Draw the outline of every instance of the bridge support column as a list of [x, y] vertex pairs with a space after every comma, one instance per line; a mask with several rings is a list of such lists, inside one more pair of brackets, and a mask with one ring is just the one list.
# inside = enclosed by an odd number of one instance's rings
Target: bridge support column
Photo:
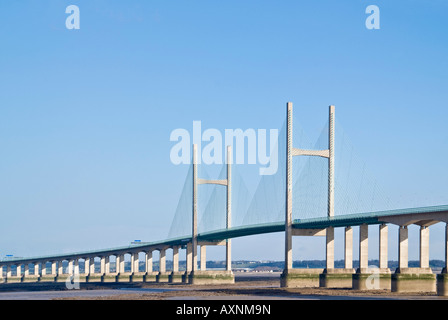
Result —
[[360, 226], [360, 234], [359, 255], [360, 265], [353, 277], [353, 289], [358, 290], [390, 290], [391, 286], [391, 274], [389, 268], [387, 268], [387, 242], [388, 230], [387, 225], [383, 224], [379, 226], [379, 255], [380, 267], [369, 267], [368, 262], [368, 225], [365, 224]]
[[73, 264], [73, 274], [74, 274], [79, 276], [80, 272], [79, 267], [79, 259], [75, 258], [77, 259], [74, 259]]
[[186, 244], [186, 270], [185, 275], [183, 278], [183, 282], [185, 283], [189, 283], [190, 281], [190, 274], [192, 271], [192, 246], [191, 242]]
[[54, 278], [56, 282], [65, 282], [66, 278], [65, 274], [64, 276], [63, 261], [61, 260], [59, 261], [57, 261], [57, 270], [56, 274]]
[[346, 226], [344, 232], [344, 243], [345, 247], [344, 254], [344, 260], [345, 268], [348, 269], [353, 269], [353, 231], [352, 227], [348, 226]]
[[445, 246], [444, 250], [445, 254], [445, 265], [441, 273], [437, 275], [437, 294], [440, 296], [448, 296], [448, 223], [446, 223], [445, 226]]
[[359, 271], [361, 272], [368, 268], [368, 225], [366, 224], [362, 224], [359, 228]]
[[58, 277], [63, 276], [64, 272], [63, 267], [63, 263], [62, 261], [58, 261], [58, 272], [57, 270]]
[[[127, 253], [121, 253], [123, 254], [119, 254], [119, 264], [118, 262], [119, 268], [119, 273], [117, 273], [116, 280], [116, 282], [130, 282], [132, 278], [132, 273], [130, 272], [126, 272], [125, 265], [125, 254]], [[132, 253], [131, 255], [131, 271], [132, 269]], [[118, 255], [117, 258], [118, 260]]]
[[421, 226], [420, 229], [420, 248], [419, 252], [420, 264], [420, 268], [429, 268], [429, 228], [425, 226]]
[[334, 269], [334, 228], [329, 226], [326, 230], [326, 268], [327, 270]]
[[[104, 273], [102, 276], [102, 282], [116, 282], [117, 278], [119, 261], [117, 260], [116, 261], [116, 268], [115, 273], [111, 272], [111, 266], [110, 257], [111, 256], [107, 255], [101, 258], [101, 259], [104, 264]], [[117, 259], [117, 255], [116, 258]]]
[[5, 282], [4, 271], [4, 266], [2, 265], [0, 265], [0, 284]]
[[206, 269], [206, 247], [205, 245], [201, 245], [200, 248], [200, 269], [201, 271], [205, 271]]
[[14, 282], [14, 283], [18, 282], [22, 282], [22, 277], [21, 272], [22, 274], [22, 269], [20, 264], [17, 264], [16, 267], [16, 275], [14, 276], [12, 276], [12, 272], [11, 271], [11, 276], [8, 281], [9, 282]]
[[22, 265], [20, 264], [19, 263], [16, 267], [16, 276], [17, 278], [21, 278], [22, 276]]
[[59, 282], [65, 282], [67, 277], [67, 276], [64, 272], [63, 260], [59, 260], [61, 261], [58, 261], [58, 265], [56, 281]]
[[179, 283], [183, 281], [183, 278], [184, 272], [179, 272], [179, 246], [175, 246], [172, 248], [173, 254], [173, 268], [172, 272], [169, 277], [169, 282], [172, 283]]
[[74, 270], [73, 265], [74, 267], [74, 260], [69, 260], [68, 263], [68, 274], [72, 275]]
[[110, 256], [105, 256], [104, 258], [105, 268], [104, 272], [106, 276], [110, 274], [111, 273], [110, 268]]
[[29, 264], [28, 262], [24, 264], [24, 274], [22, 278], [22, 281], [25, 282], [35, 282], [39, 281], [39, 275], [36, 275], [35, 273], [37, 267], [38, 270], [38, 264], [36, 267], [36, 263], [33, 263], [33, 267], [34, 271], [32, 273], [30, 270], [30, 262]]
[[152, 251], [148, 251], [144, 254], [146, 255], [145, 261], [146, 259], [145, 268], [146, 273], [145, 276], [144, 281], [147, 282], [152, 282], [156, 281], [157, 274], [158, 273], [153, 271], [153, 258]]
[[162, 249], [158, 252], [160, 252], [159, 259], [159, 272], [156, 279], [157, 282], [168, 282], [170, 273], [166, 272], [166, 250], [164, 249]]
[[408, 268], [408, 231], [407, 226], [400, 226], [399, 229], [399, 269], [403, 269]]
[[95, 259], [92, 257], [86, 257], [84, 261], [85, 276], [86, 282], [95, 282], [94, 268], [92, 268], [92, 265], [94, 265], [93, 260]]
[[[137, 272], [138, 271], [138, 267], [136, 271], [135, 265], [135, 261], [136, 257], [135, 258], [135, 253], [132, 253], [130, 259], [131, 259], [130, 262], [131, 273]], [[138, 255], [137, 257], [137, 264], [138, 262]]]
[[119, 265], [119, 271], [118, 271], [120, 274], [125, 273], [125, 258], [124, 254], [120, 254]]
[[90, 273], [90, 259], [88, 258], [84, 258], [84, 273], [86, 277], [88, 277]]
[[172, 248], [173, 252], [173, 272], [178, 272], [179, 270], [179, 247], [177, 246], [175, 246]]
[[[35, 262], [34, 265], [34, 275], [35, 277], [39, 277], [40, 276], [40, 272], [39, 267], [40, 263], [39, 262]], [[43, 269], [43, 264], [42, 267]]]
[[[334, 268], [334, 227], [330, 227], [326, 229], [326, 267], [323, 272], [323, 273], [319, 275], [319, 286], [329, 288], [352, 288], [352, 275], [354, 272], [353, 268], [348, 267], [344, 268]], [[346, 243], [348, 242], [346, 240], [345, 248], [347, 249], [347, 245], [353, 242]], [[346, 236], [351, 234], [346, 230]], [[351, 252], [347, 252], [345, 253], [351, 255]]]
[[115, 257], [115, 273], [118, 275], [121, 271], [122, 273], [121, 268], [121, 262], [123, 258], [120, 254], [116, 254]]
[[139, 261], [140, 263], [139, 256], [139, 252], [134, 252], [131, 256], [132, 276], [132, 282], [143, 282], [145, 277], [145, 273], [144, 272], [140, 272], [139, 267]]
[[90, 257], [90, 276], [91, 276], [95, 275], [96, 271], [95, 273], [95, 261], [93, 256], [91, 259]]
[[50, 270], [50, 274], [48, 273], [47, 264], [48, 261], [44, 261], [43, 263], [42, 261], [42, 267], [40, 281], [43, 282], [51, 282], [55, 281], [56, 273], [56, 265], [54, 261], [50, 261], [51, 265]]
[[90, 260], [90, 272], [87, 280], [89, 281], [87, 282], [104, 282], [104, 274], [101, 272], [103, 267], [101, 265], [102, 258], [100, 256], [100, 269], [98, 273], [95, 269], [95, 257], [91, 257]]
[[6, 267], [6, 275], [5, 282], [11, 282], [12, 274], [11, 265], [8, 264]]
[[367, 278], [371, 276], [368, 267], [368, 224], [363, 224], [359, 226], [359, 266], [355, 273], [352, 277], [352, 288], [356, 290], [363, 290], [370, 289], [365, 285], [368, 283]]
[[[400, 226], [399, 233], [399, 265], [392, 277], [391, 288], [393, 292], [436, 292], [436, 277], [432, 272], [431, 268], [429, 268], [429, 259], [428, 262], [428, 267], [412, 268], [408, 268], [408, 231], [407, 226]], [[429, 244], [429, 230], [426, 226], [422, 226], [420, 230], [420, 266], [425, 266], [427, 258], [427, 251]]]
[[103, 276], [106, 272], [106, 258], [105, 256], [101, 256], [100, 259], [100, 272]]
[[55, 276], [57, 275], [57, 262], [55, 261], [51, 261], [51, 274]]
[[30, 268], [29, 267], [30, 263], [26, 263], [24, 267], [24, 271], [23, 282], [36, 282], [39, 280], [39, 276], [37, 275], [36, 277], [35, 272], [36, 268], [38, 269], [38, 265], [36, 266], [36, 263], [33, 263], [34, 272], [30, 272]]
[[388, 226], [385, 224], [381, 224], [379, 227], [379, 268], [382, 269], [388, 269], [390, 274], [390, 270], [388, 268]]

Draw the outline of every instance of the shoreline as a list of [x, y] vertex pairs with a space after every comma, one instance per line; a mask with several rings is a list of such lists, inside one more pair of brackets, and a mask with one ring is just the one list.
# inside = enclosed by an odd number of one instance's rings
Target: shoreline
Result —
[[364, 291], [345, 288], [280, 288], [279, 273], [265, 272], [267, 273], [258, 272], [253, 274], [243, 273], [235, 273], [235, 284], [223, 285], [197, 285], [161, 283], [81, 283], [79, 290], [69, 290], [65, 287], [65, 283], [32, 283], [4, 284], [0, 286], [0, 300], [360, 300], [398, 300], [448, 300], [448, 297], [437, 296], [436, 293], [393, 293], [387, 290], [374, 290]]

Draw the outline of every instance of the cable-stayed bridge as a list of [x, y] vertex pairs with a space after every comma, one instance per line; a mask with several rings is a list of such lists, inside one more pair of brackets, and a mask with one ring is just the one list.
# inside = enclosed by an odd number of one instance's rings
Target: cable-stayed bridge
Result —
[[[234, 283], [231, 260], [232, 238], [283, 231], [285, 237], [284, 253], [285, 265], [280, 284], [285, 287], [348, 287], [365, 290], [372, 289], [385, 289], [401, 292], [424, 291], [436, 292], [440, 295], [447, 295], [448, 205], [444, 205], [410, 208], [395, 208], [377, 182], [368, 173], [365, 165], [356, 155], [347, 137], [335, 121], [335, 106], [329, 106], [328, 122], [315, 144], [308, 140], [302, 130], [293, 129], [293, 112], [292, 103], [287, 103], [286, 122], [280, 131], [278, 143], [271, 141], [271, 149], [278, 151], [278, 169], [276, 173], [262, 176], [256, 189], [251, 193], [244, 181], [238, 164], [234, 164], [232, 146], [226, 146], [226, 162], [218, 176], [211, 178], [206, 165], [198, 163], [197, 145], [193, 145], [193, 157], [167, 239], [98, 250], [56, 255], [0, 259], [0, 283], [25, 282], [65, 282], [69, 281], [90, 282], [124, 282], [135, 281], [182, 282], [194, 284]], [[292, 267], [292, 240], [293, 236], [322, 236], [326, 238], [325, 247], [326, 265], [325, 269], [298, 269]], [[445, 224], [445, 267], [441, 274], [435, 275], [429, 265], [429, 226], [440, 222]], [[206, 246], [226, 246], [226, 266], [224, 270], [206, 270]], [[399, 226], [398, 248], [399, 268], [391, 271], [388, 267], [388, 225]], [[379, 243], [379, 268], [368, 266], [368, 225], [378, 225]], [[344, 268], [334, 268], [334, 228], [344, 228]], [[353, 269], [353, 226], [359, 226], [359, 268]], [[409, 247], [408, 225], [420, 225], [419, 248]], [[408, 268], [409, 250], [418, 250], [420, 263], [418, 268]], [[179, 250], [186, 250], [186, 270], [179, 270]], [[153, 269], [153, 251], [159, 251], [158, 272]], [[166, 263], [167, 250], [172, 252], [172, 270], [167, 270]], [[130, 256], [130, 270], [125, 270], [125, 254]]]

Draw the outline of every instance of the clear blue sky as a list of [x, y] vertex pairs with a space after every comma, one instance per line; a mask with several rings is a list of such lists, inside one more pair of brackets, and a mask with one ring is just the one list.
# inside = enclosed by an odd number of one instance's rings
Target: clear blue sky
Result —
[[[388, 1], [381, 0], [305, 1], [58, 1], [1, 1], [0, 9], [0, 257], [6, 254], [25, 256], [75, 251], [124, 245], [135, 239], [146, 241], [163, 239], [167, 235], [187, 170], [186, 166], [174, 166], [170, 161], [170, 132], [177, 128], [191, 129], [193, 120], [201, 120], [205, 128], [277, 128], [283, 123], [286, 101], [294, 102], [295, 113], [310, 136], [316, 136], [327, 118], [328, 104], [336, 105], [338, 119], [373, 172], [398, 203], [408, 206], [448, 203], [447, 180], [448, 132], [446, 124], [448, 116], [448, 3], [442, 0]], [[282, 236], [268, 235], [265, 246], [255, 245], [250, 238], [235, 240], [234, 258], [283, 259]], [[65, 7], [72, 4], [79, 5], [81, 29], [67, 30]], [[367, 30], [365, 8], [372, 3], [380, 8], [380, 30]], [[306, 249], [302, 258], [314, 258], [313, 251]], [[434, 227], [435, 241], [440, 238], [440, 227]], [[441, 247], [430, 252], [441, 259]], [[310, 249], [321, 241], [313, 239]]]

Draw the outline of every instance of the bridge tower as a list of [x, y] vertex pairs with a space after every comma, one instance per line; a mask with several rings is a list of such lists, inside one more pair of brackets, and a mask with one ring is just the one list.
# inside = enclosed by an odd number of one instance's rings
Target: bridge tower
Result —
[[[231, 228], [231, 191], [232, 181], [231, 176], [232, 154], [232, 150], [231, 146], [227, 146], [227, 178], [219, 180], [210, 180], [198, 178], [197, 144], [193, 144], [193, 199], [192, 222], [192, 227], [191, 254], [187, 253], [187, 257], [192, 256], [191, 262], [187, 261], [187, 277], [189, 283], [194, 284], [213, 284], [234, 283], [234, 276], [231, 267], [231, 240], [227, 239], [218, 241], [198, 241], [198, 221], [197, 223], [198, 207], [197, 199], [198, 191], [198, 185], [203, 184], [213, 184], [225, 186], [227, 190], [226, 197], [226, 229]], [[226, 245], [226, 270], [206, 270], [206, 259], [205, 248], [209, 245]], [[197, 255], [197, 248], [199, 244], [201, 251], [201, 270], [198, 270]], [[188, 264], [192, 267], [188, 268]]]
[[[334, 269], [334, 228], [330, 227], [323, 230], [310, 230], [300, 229], [294, 230], [292, 226], [292, 210], [293, 182], [292, 180], [293, 164], [292, 160], [294, 156], [316, 156], [328, 159], [328, 194], [327, 213], [328, 217], [334, 217], [334, 170], [335, 154], [334, 150], [335, 140], [335, 106], [329, 105], [329, 118], [328, 149], [322, 150], [306, 150], [293, 147], [293, 106], [291, 102], [287, 102], [287, 109], [286, 152], [286, 195], [285, 218], [285, 268], [281, 280], [281, 286], [311, 286], [311, 283], [318, 281], [321, 270], [299, 269], [293, 269], [292, 252], [292, 236], [309, 235], [326, 236], [326, 270], [330, 270]], [[300, 285], [297, 280], [300, 279]]]

